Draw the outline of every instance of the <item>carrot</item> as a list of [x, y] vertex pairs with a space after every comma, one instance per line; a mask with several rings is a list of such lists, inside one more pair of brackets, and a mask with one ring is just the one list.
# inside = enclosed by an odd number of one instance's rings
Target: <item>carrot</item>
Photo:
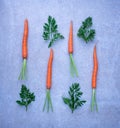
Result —
[[72, 77], [75, 73], [76, 75], [77, 76], [78, 76], [78, 72], [75, 64], [74, 61], [72, 54], [73, 54], [73, 23], [71, 20], [70, 25], [69, 37], [68, 42], [68, 52], [70, 56], [70, 61], [71, 71]]
[[28, 21], [27, 18], [24, 22], [24, 30], [22, 44], [22, 54], [23, 62], [21, 71], [18, 79], [20, 80], [24, 80], [26, 77], [26, 72], [27, 64], [28, 50], [27, 46], [28, 34]]
[[73, 53], [73, 22], [71, 20], [70, 25], [70, 30], [69, 34], [68, 47], [68, 51], [70, 53], [68, 54]]
[[51, 88], [52, 74], [52, 68], [53, 54], [53, 50], [51, 48], [50, 55], [48, 63], [47, 74], [46, 85], [47, 89], [50, 89]]
[[96, 81], [98, 69], [98, 63], [96, 50], [96, 46], [95, 44], [93, 55], [93, 59], [94, 65], [92, 77], [92, 88], [96, 88]]
[[98, 109], [96, 101], [96, 83], [98, 68], [98, 63], [96, 49], [96, 45], [94, 46], [93, 57], [93, 63], [94, 63], [92, 77], [92, 99], [91, 106], [91, 110], [92, 112], [94, 108], [96, 105], [96, 111], [98, 111]]
[[26, 59], [28, 55], [27, 43], [28, 37], [28, 22], [27, 18], [24, 22], [24, 31], [22, 45], [22, 57]]
[[50, 93], [50, 91], [52, 83], [52, 65], [54, 54], [53, 50], [51, 48], [50, 52], [49, 61], [48, 62], [47, 71], [46, 84], [46, 88], [47, 88], [46, 92], [46, 96], [43, 108], [43, 112], [45, 110], [46, 104], [47, 106], [47, 110], [49, 113], [49, 109], [50, 107], [53, 112], [53, 110], [52, 103]]

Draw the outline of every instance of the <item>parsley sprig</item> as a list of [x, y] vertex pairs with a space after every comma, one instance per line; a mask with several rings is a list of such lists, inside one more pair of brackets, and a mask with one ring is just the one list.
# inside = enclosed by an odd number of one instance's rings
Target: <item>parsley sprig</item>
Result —
[[26, 89], [28, 88], [24, 85], [22, 85], [21, 90], [20, 94], [19, 92], [21, 100], [18, 100], [16, 101], [19, 105], [24, 106], [26, 107], [26, 111], [27, 111], [28, 105], [33, 101], [35, 101], [35, 97], [34, 93], [31, 93], [29, 89]]
[[93, 18], [89, 17], [85, 19], [86, 20], [82, 22], [82, 26], [80, 27], [78, 31], [77, 36], [83, 39], [86, 43], [93, 40], [95, 36], [95, 30], [90, 28], [92, 27], [92, 20], [92, 19]]
[[82, 106], [82, 105], [87, 101], [83, 100], [80, 99], [83, 93], [80, 91], [80, 88], [79, 83], [74, 83], [74, 85], [73, 83], [69, 89], [71, 90], [68, 91], [70, 98], [67, 98], [63, 97], [63, 99], [64, 103], [68, 105], [70, 108], [72, 112], [73, 113], [76, 108], [77, 110], [77, 108]]
[[48, 47], [51, 47], [53, 43], [59, 39], [64, 39], [64, 36], [59, 33], [58, 30], [58, 24], [57, 26], [56, 22], [55, 18], [54, 18], [50, 16], [48, 18], [48, 23], [45, 23], [43, 27], [44, 31], [43, 32], [43, 36], [44, 40], [49, 41], [49, 43]]

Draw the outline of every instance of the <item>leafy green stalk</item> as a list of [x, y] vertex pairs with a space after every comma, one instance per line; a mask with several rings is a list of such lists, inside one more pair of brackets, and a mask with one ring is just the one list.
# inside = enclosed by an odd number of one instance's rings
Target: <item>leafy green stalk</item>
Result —
[[78, 72], [75, 64], [74, 61], [72, 54], [70, 54], [70, 64], [71, 70], [71, 74], [73, 77], [75, 73], [78, 78]]
[[24, 85], [22, 85], [20, 95], [21, 100], [18, 100], [15, 102], [22, 106], [25, 106], [27, 112], [28, 106], [32, 101], [35, 101], [35, 97], [34, 93], [31, 93], [29, 89], [26, 89], [28, 88]]
[[22, 69], [21, 70], [18, 80], [25, 80], [26, 78], [26, 73], [27, 63], [27, 59], [23, 59]]
[[92, 89], [92, 98], [91, 107], [91, 111], [95, 110], [94, 109], [95, 106], [96, 110], [97, 112], [98, 110], [96, 99], [96, 89]]
[[50, 89], [47, 89], [46, 94], [45, 102], [44, 103], [43, 110], [44, 112], [46, 106], [47, 108], [47, 112], [49, 112], [50, 107], [53, 113], [53, 108], [50, 94]]
[[85, 19], [86, 20], [82, 22], [82, 26], [80, 27], [78, 31], [77, 36], [83, 39], [86, 43], [93, 40], [95, 36], [95, 32], [96, 33], [94, 29], [91, 29], [92, 25], [92, 19], [93, 18], [89, 17]]
[[64, 103], [68, 105], [72, 112], [73, 113], [76, 108], [77, 110], [77, 108], [82, 106], [86, 101], [85, 100], [81, 100], [81, 97], [83, 93], [80, 91], [80, 88], [79, 83], [74, 83], [73, 85], [72, 83], [72, 87], [71, 85], [69, 92], [68, 90], [69, 96], [71, 98], [67, 98], [63, 97], [63, 99]]
[[43, 27], [44, 31], [43, 32], [43, 36], [44, 40], [49, 41], [49, 43], [48, 47], [51, 47], [55, 41], [57, 41], [59, 39], [64, 39], [64, 36], [59, 33], [58, 30], [58, 24], [57, 26], [55, 18], [52, 18], [50, 15], [48, 18], [48, 23], [45, 23]]

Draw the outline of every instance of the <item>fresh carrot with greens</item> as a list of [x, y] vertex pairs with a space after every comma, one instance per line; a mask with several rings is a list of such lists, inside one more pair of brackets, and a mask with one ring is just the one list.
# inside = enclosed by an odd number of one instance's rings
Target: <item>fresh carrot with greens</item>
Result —
[[29, 20], [25, 19], [24, 24], [24, 30], [22, 44], [22, 54], [23, 62], [21, 71], [18, 79], [20, 80], [24, 80], [26, 77], [26, 70], [27, 64], [28, 50], [27, 46], [28, 34], [28, 21]]
[[46, 84], [46, 90], [47, 88], [46, 92], [46, 96], [43, 108], [43, 112], [45, 109], [47, 103], [47, 110], [49, 113], [49, 109], [50, 107], [53, 112], [53, 110], [52, 103], [50, 93], [50, 91], [52, 83], [52, 65], [54, 54], [53, 50], [51, 48], [50, 52], [49, 61], [48, 62], [47, 71]]
[[94, 63], [92, 75], [92, 101], [91, 106], [91, 110], [92, 112], [95, 106], [96, 106], [96, 110], [98, 111], [98, 109], [96, 101], [96, 82], [97, 78], [98, 66], [98, 62], [96, 50], [96, 45], [94, 46], [93, 57], [93, 63]]
[[70, 25], [70, 30], [69, 34], [68, 47], [68, 52], [70, 56], [70, 60], [71, 72], [72, 77], [75, 73], [77, 77], [78, 76], [78, 72], [75, 64], [74, 61], [72, 54], [73, 54], [73, 23], [71, 20]]

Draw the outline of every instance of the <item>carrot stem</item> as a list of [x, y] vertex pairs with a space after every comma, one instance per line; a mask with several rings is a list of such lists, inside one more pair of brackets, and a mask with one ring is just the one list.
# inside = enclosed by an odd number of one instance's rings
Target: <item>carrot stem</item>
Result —
[[50, 89], [47, 89], [46, 92], [46, 96], [43, 108], [43, 112], [44, 111], [46, 106], [47, 107], [47, 111], [48, 113], [50, 108], [51, 109], [53, 113], [53, 110], [51, 98], [50, 93]]
[[73, 58], [72, 53], [70, 53], [70, 57], [71, 67], [71, 73], [73, 77], [73, 73], [76, 74], [77, 78], [78, 76], [78, 72]]
[[95, 110], [93, 109], [96, 108], [97, 113], [98, 111], [98, 109], [96, 99], [96, 89], [94, 87], [92, 90], [92, 98], [91, 107], [91, 111]]
[[72, 62], [70, 58], [70, 70], [72, 77], [74, 76], [74, 72]]
[[26, 73], [27, 63], [27, 59], [23, 59], [22, 69], [21, 70], [18, 80], [25, 80], [26, 78]]
[[49, 91], [47, 94], [47, 102], [48, 100], [47, 106], [48, 104], [47, 108], [47, 112], [49, 112], [49, 94], [48, 96]]
[[51, 107], [52, 112], [53, 112], [53, 108], [51, 99], [50, 94], [50, 90], [48, 94], [49, 98], [49, 102]]
[[47, 101], [47, 94], [46, 92], [46, 96], [43, 108], [43, 112], [45, 109], [45, 108]]

